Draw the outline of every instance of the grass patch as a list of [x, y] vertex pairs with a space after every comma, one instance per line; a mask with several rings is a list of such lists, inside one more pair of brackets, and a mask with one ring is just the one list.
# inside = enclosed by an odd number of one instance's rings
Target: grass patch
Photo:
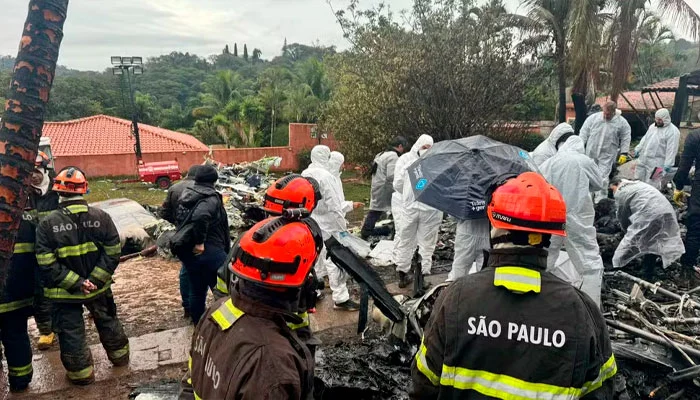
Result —
[[157, 189], [151, 184], [142, 183], [138, 182], [134, 183], [122, 183], [121, 180], [101, 179], [94, 179], [89, 182], [90, 193], [84, 197], [89, 202], [96, 202], [110, 199], [121, 198], [127, 198], [146, 205], [161, 205], [165, 199], [166, 191]]

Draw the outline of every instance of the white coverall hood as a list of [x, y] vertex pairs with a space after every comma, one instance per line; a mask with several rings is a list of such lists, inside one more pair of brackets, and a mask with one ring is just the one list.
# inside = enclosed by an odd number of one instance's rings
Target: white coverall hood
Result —
[[43, 176], [42, 181], [39, 185], [35, 186], [34, 187], [41, 192], [41, 196], [44, 196], [48, 192], [50, 184], [51, 184], [51, 180], [49, 176], [49, 171], [44, 168], [40, 167], [36, 169], [41, 172]]
[[559, 256], [561, 247], [565, 245], [567, 254], [577, 272], [583, 279], [583, 290], [600, 305], [601, 286], [603, 269], [603, 263], [596, 237], [596, 231], [594, 227], [595, 212], [590, 192], [603, 190], [603, 180], [598, 167], [585, 153], [585, 149], [581, 138], [577, 136], [571, 136], [559, 149], [558, 153], [540, 166], [540, 170], [545, 178], [560, 191], [566, 203], [567, 212], [566, 227], [567, 237], [552, 236], [548, 260], [548, 271], [553, 272], [557, 265], [556, 261]]
[[411, 153], [418, 153], [421, 147], [425, 146], [423, 145], [428, 145], [433, 146], [434, 142], [433, 138], [429, 135], [424, 134], [419, 137], [414, 144], [411, 150]]
[[341, 168], [344, 162], [344, 157], [342, 153], [335, 151], [331, 152], [329, 162], [328, 161], [329, 171], [336, 177], [340, 178], [341, 172]]
[[311, 151], [310, 155], [311, 163], [329, 170], [329, 163], [331, 152], [330, 147], [323, 145], [316, 145]]
[[647, 132], [635, 149], [635, 152], [638, 157], [638, 161], [635, 171], [635, 178], [641, 181], [651, 184], [660, 190], [661, 180], [652, 181], [651, 178], [657, 168], [664, 168], [667, 170], [674, 166], [679, 147], [680, 137], [680, 132], [676, 126], [671, 123], [670, 115], [667, 109], [661, 109], [656, 112], [655, 117], [663, 119], [664, 127], [657, 127], [654, 123], [650, 126]]
[[612, 262], [614, 268], [622, 268], [634, 259], [646, 254], [653, 254], [661, 256], [664, 268], [679, 258], [686, 251], [680, 235], [680, 229], [675, 211], [668, 200], [656, 189], [651, 185], [637, 181], [620, 184], [614, 196], [617, 208], [617, 214], [625, 235], [614, 254]]
[[538, 167], [544, 163], [548, 159], [552, 157], [557, 153], [556, 144], [562, 136], [568, 133], [574, 133], [573, 127], [567, 123], [561, 123], [554, 128], [547, 139], [542, 142], [530, 155], [532, 157], [533, 161]]

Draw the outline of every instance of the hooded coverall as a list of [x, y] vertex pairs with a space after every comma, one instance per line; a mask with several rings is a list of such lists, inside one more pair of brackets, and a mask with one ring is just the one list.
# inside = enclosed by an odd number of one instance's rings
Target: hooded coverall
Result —
[[375, 226], [383, 213], [392, 211], [392, 203], [393, 184], [395, 165], [399, 157], [398, 151], [394, 149], [389, 149], [375, 156], [376, 169], [372, 176], [370, 206], [362, 228], [362, 233], [363, 239], [374, 234], [388, 234], [391, 232], [387, 229], [377, 230]]
[[421, 260], [422, 274], [431, 274], [433, 252], [437, 242], [440, 224], [443, 217], [443, 213], [429, 206], [415, 201], [413, 190], [407, 169], [427, 150], [420, 150], [424, 145], [433, 145], [433, 139], [428, 135], [423, 135], [418, 138], [411, 151], [401, 156], [397, 162], [394, 177], [394, 189], [401, 194], [402, 209], [395, 216], [395, 221], [400, 218], [397, 231], [397, 238], [394, 244], [394, 261], [398, 272], [409, 273], [413, 256], [417, 245]]
[[[53, 329], [58, 334], [62, 362], [67, 371], [68, 379], [75, 383], [90, 383], [94, 378], [92, 354], [87, 346], [83, 316], [83, 305], [90, 311], [108, 357], [113, 364], [120, 366], [128, 363], [129, 357], [128, 339], [117, 316], [117, 312], [111, 290], [112, 276], [118, 266], [121, 249], [119, 234], [110, 216], [102, 210], [89, 206], [81, 199], [60, 202], [59, 208], [40, 221], [36, 234], [36, 257], [43, 276], [44, 295], [52, 301]], [[81, 289], [83, 282], [88, 279], [98, 288], [86, 295]]]
[[[600, 286], [602, 281], [603, 263], [596, 237], [596, 231], [593, 225], [595, 217], [593, 202], [589, 193], [603, 189], [603, 179], [596, 164], [586, 155], [582, 140], [577, 136], [572, 136], [560, 147], [556, 155], [540, 166], [540, 171], [550, 184], [556, 187], [562, 195], [566, 203], [567, 218], [566, 223], [566, 238], [558, 236], [552, 236], [548, 260], [548, 270], [553, 269], [557, 260], [561, 246], [565, 244], [566, 251], [575, 268], [584, 279], [585, 291], [600, 306]], [[589, 284], [592, 290], [587, 290]]]
[[614, 268], [622, 268], [635, 258], [644, 255], [656, 255], [661, 257], [665, 269], [686, 251], [680, 235], [680, 229], [675, 211], [667, 199], [656, 189], [652, 186], [643, 182], [623, 180], [618, 187], [615, 196], [617, 215], [625, 235], [614, 253], [612, 262]]
[[566, 134], [573, 134], [574, 130], [569, 123], [561, 123], [553, 129], [548, 138], [538, 145], [537, 147], [530, 155], [533, 161], [539, 168], [545, 161], [554, 156], [557, 152], [556, 143]]
[[[323, 231], [323, 240], [327, 240], [335, 233], [347, 231], [347, 224], [345, 218], [343, 199], [337, 188], [337, 179], [330, 171], [329, 163], [331, 151], [326, 145], [318, 145], [313, 148], [310, 155], [312, 161], [308, 168], [302, 172], [302, 176], [314, 178], [318, 183], [322, 198], [318, 203], [311, 216]], [[325, 245], [318, 258], [315, 268], [318, 277], [322, 277], [328, 275], [331, 288], [333, 301], [337, 304], [345, 303], [350, 298], [346, 282], [347, 276], [341, 269], [331, 262], [326, 260], [326, 251]]]
[[603, 190], [599, 191], [595, 194], [595, 200], [596, 204], [601, 198], [607, 198], [608, 192], [609, 176], [617, 159], [619, 153], [629, 153], [629, 148], [631, 140], [631, 128], [628, 122], [620, 115], [613, 116], [610, 121], [605, 120], [603, 112], [598, 112], [588, 117], [585, 121], [581, 129], [580, 136], [584, 143], [585, 147], [585, 154], [591, 158], [597, 165], [600, 171], [600, 174], [603, 179]]
[[651, 184], [651, 177], [654, 173], [656, 168], [663, 168], [667, 170], [675, 165], [675, 159], [679, 148], [680, 132], [676, 126], [672, 124], [670, 115], [668, 109], [661, 109], [656, 112], [655, 117], [663, 120], [663, 126], [658, 128], [655, 124], [650, 126], [647, 132], [635, 149], [635, 156], [638, 157], [638, 161], [635, 172], [635, 179]]
[[686, 219], [687, 232], [685, 246], [686, 252], [681, 259], [684, 268], [688, 270], [692, 269], [697, 263], [698, 254], [700, 251], [700, 196], [696, 195], [700, 192], [700, 173], [696, 173], [692, 181], [690, 179], [689, 172], [692, 166], [700, 160], [700, 130], [694, 130], [688, 136], [685, 142], [678, 171], [674, 178], [674, 184], [678, 190], [682, 190], [685, 185], [692, 184], [692, 192], [697, 194], [688, 198], [688, 211]]

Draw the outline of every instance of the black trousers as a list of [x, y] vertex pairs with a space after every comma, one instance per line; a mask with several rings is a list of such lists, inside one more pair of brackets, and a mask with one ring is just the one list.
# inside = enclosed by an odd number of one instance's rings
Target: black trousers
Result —
[[4, 348], [4, 352], [8, 366], [8, 380], [11, 388], [22, 389], [26, 388], [31, 381], [33, 376], [32, 359], [32, 353], [30, 341], [27, 329], [27, 319], [30, 312], [28, 308], [25, 308], [5, 313], [0, 314], [0, 339]]
[[34, 316], [37, 327], [41, 335], [49, 335], [53, 332], [52, 325], [51, 301], [43, 296], [43, 290], [36, 294], [34, 300]]
[[115, 364], [122, 365], [129, 357], [129, 350], [128, 339], [124, 332], [121, 324], [117, 317], [116, 308], [112, 294], [110, 289], [106, 294], [84, 303], [66, 303], [56, 302], [52, 303], [53, 329], [58, 335], [62, 362], [67, 371], [68, 378], [72, 381], [81, 381], [89, 379], [93, 374], [93, 359], [86, 341], [83, 311], [84, 305], [91, 313], [101, 341], [110, 361]]
[[692, 187], [692, 194], [689, 198], [688, 203], [688, 212], [686, 218], [686, 222], [687, 232], [685, 244], [685, 253], [681, 258], [681, 262], [684, 267], [690, 268], [696, 265], [699, 251], [700, 251], [700, 182], [693, 182]]
[[363, 225], [361, 229], [361, 235], [363, 239], [365, 239], [371, 236], [385, 236], [390, 234], [391, 230], [387, 227], [375, 228], [376, 224], [381, 218], [384, 213], [383, 211], [371, 210], [367, 213]]

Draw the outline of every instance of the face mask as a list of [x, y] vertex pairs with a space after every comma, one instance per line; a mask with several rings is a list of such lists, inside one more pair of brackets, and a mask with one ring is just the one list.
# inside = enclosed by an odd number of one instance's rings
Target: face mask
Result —
[[658, 121], [655, 121], [655, 126], [658, 127], [663, 127], [664, 125], [664, 123], [663, 122], [659, 123]]

